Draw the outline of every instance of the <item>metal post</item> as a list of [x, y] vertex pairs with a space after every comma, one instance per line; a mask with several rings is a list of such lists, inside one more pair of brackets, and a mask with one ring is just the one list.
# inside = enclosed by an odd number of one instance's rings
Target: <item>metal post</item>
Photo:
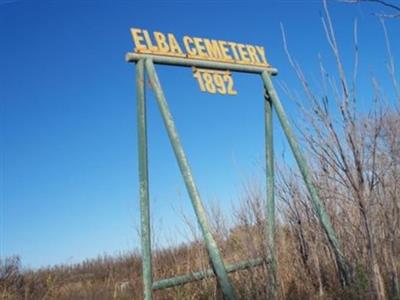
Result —
[[137, 104], [137, 117], [138, 139], [139, 171], [140, 201], [141, 225], [141, 237], [142, 257], [142, 261], [143, 291], [145, 300], [152, 300], [152, 269], [151, 246], [150, 218], [149, 207], [148, 166], [147, 143], [146, 109], [145, 96], [145, 87], [144, 60], [139, 60], [136, 65], [136, 82]]
[[266, 199], [266, 212], [267, 220], [266, 224], [267, 226], [266, 231], [267, 235], [266, 240], [267, 242], [269, 266], [268, 271], [269, 275], [268, 292], [269, 296], [268, 299], [276, 299], [277, 283], [277, 264], [275, 244], [275, 210], [274, 171], [274, 160], [273, 137], [272, 107], [272, 102], [268, 92], [268, 90], [265, 95], [265, 143], [266, 165], [266, 178], [267, 182]]
[[163, 118], [168, 134], [171, 143], [188, 192], [192, 202], [205, 242], [212, 264], [218, 280], [222, 288], [224, 296], [229, 300], [236, 299], [235, 292], [229, 280], [228, 275], [216, 243], [211, 233], [209, 224], [206, 217], [206, 213], [196, 186], [187, 160], [178, 135], [172, 116], [170, 112], [153, 63], [151, 59], [146, 59], [145, 64], [148, 75], [158, 103], [159, 108]]
[[350, 270], [341, 250], [341, 248], [334, 229], [332, 225], [323, 203], [320, 200], [316, 189], [312, 181], [308, 167], [292, 130], [285, 112], [277, 94], [275, 90], [269, 74], [265, 70], [262, 74], [263, 81], [272, 103], [275, 109], [283, 129], [287, 138], [296, 160], [305, 183], [311, 197], [311, 201], [314, 209], [323, 229], [334, 252], [343, 283], [346, 285], [350, 282]]

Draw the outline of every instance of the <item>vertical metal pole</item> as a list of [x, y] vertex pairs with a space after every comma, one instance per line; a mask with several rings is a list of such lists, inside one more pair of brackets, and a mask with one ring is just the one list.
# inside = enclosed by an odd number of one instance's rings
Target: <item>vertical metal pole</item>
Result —
[[268, 92], [266, 90], [264, 105], [265, 103], [265, 143], [266, 165], [266, 177], [267, 183], [266, 198], [266, 205], [267, 227], [266, 227], [268, 255], [269, 265], [268, 271], [269, 275], [268, 290], [268, 299], [276, 299], [277, 283], [277, 265], [275, 241], [275, 196], [274, 183], [275, 179], [274, 172], [274, 160], [273, 137], [272, 107], [272, 102]]
[[332, 225], [328, 214], [327, 213], [324, 205], [319, 198], [317, 191], [312, 181], [309, 169], [292, 130], [285, 112], [277, 94], [275, 90], [269, 74], [265, 70], [262, 74], [263, 81], [279, 119], [294, 155], [305, 183], [311, 197], [311, 201], [317, 216], [332, 248], [334, 252], [342, 280], [345, 285], [349, 284], [350, 280], [350, 271], [349, 266], [345, 260], [335, 231]]
[[152, 268], [151, 245], [150, 219], [149, 204], [148, 166], [147, 143], [146, 107], [145, 92], [145, 86], [144, 59], [137, 61], [136, 68], [137, 117], [138, 138], [139, 172], [140, 203], [141, 225], [141, 237], [142, 259], [142, 270], [144, 293], [144, 300], [152, 300]]
[[154, 65], [151, 59], [146, 59], [145, 63], [146, 69], [158, 103], [168, 134], [171, 143], [188, 192], [192, 202], [205, 242], [213, 267], [214, 271], [221, 286], [224, 296], [229, 300], [237, 299], [236, 298], [235, 292], [229, 280], [222, 258], [212, 234], [206, 217], [206, 213], [196, 186], [187, 160], [182, 146], [171, 114], [154, 67]]

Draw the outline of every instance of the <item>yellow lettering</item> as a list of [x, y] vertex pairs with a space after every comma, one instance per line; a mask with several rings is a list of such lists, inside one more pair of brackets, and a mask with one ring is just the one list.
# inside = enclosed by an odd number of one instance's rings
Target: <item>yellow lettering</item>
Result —
[[139, 51], [148, 49], [147, 48], [146, 45], [141, 44], [142, 40], [143, 42], [143, 37], [141, 36], [142, 30], [135, 28], [131, 28], [131, 33], [135, 46], [135, 51]]
[[265, 53], [265, 51], [264, 47], [259, 46], [255, 46], [258, 53], [261, 58], [263, 64], [268, 65]]
[[241, 61], [247, 62], [251, 62], [250, 61], [248, 54], [245, 50], [245, 45], [241, 44], [238, 44], [238, 48], [241, 59]]
[[209, 57], [213, 59], [221, 59], [222, 57], [221, 51], [217, 40], [214, 40], [204, 39], [204, 45], [207, 51]]
[[227, 47], [227, 42], [223, 41], [218, 41], [218, 42], [220, 46], [221, 52], [222, 50], [222, 55], [225, 60], [230, 60], [231, 62], [232, 58], [228, 53], [229, 49]]
[[152, 42], [149, 34], [147, 30], [143, 30], [144, 39], [145, 39], [147, 46], [147, 48], [151, 51], [157, 52], [158, 50], [159, 49], [155, 46], [154, 46]]
[[134, 51], [140, 53], [151, 53], [161, 55], [177, 56], [224, 62], [228, 62], [242, 64], [251, 64], [263, 66], [269, 66], [267, 60], [264, 47], [227, 41], [187, 36], [184, 36], [182, 40], [178, 41], [173, 33], [151, 32], [143, 29], [131, 28], [130, 31], [135, 47]]
[[196, 38], [193, 38], [194, 43], [197, 50], [197, 53], [200, 57], [207, 58], [206, 49], [203, 43], [203, 39], [194, 37]]
[[166, 43], [166, 38], [164, 34], [160, 32], [154, 32], [154, 37], [156, 41], [158, 49], [161, 52], [167, 52], [169, 51], [169, 47], [167, 41]]
[[250, 59], [252, 63], [258, 64], [261, 63], [261, 62], [258, 57], [257, 54], [255, 47], [251, 45], [246, 45], [249, 56]]
[[228, 43], [231, 48], [233, 55], [234, 59], [236, 60], [240, 60], [237, 50], [236, 51], [237, 44], [233, 42], [228, 42]]
[[188, 55], [195, 56], [197, 55], [197, 53], [194, 47], [192, 48], [193, 43], [193, 39], [192, 38], [188, 36], [184, 36], [183, 38], [183, 42], [185, 47], [185, 49]]
[[174, 54], [183, 55], [184, 55], [175, 37], [172, 33], [169, 33], [168, 36], [168, 40], [170, 48], [170, 51], [174, 53]]

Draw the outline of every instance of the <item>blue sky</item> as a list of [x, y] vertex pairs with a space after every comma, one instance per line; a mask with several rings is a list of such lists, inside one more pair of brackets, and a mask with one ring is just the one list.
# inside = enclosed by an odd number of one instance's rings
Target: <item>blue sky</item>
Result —
[[[264, 45], [271, 64], [279, 69], [280, 75], [274, 80], [285, 82], [293, 88], [298, 87], [283, 50], [279, 23], [284, 23], [291, 51], [309, 75], [316, 74], [319, 52], [330, 69], [333, 61], [321, 25], [322, 6], [320, 1], [179, 1], [0, 1], [0, 34], [1, 176], [0, 257], [19, 254], [25, 266], [33, 267], [76, 262], [102, 254], [117, 254], [139, 248], [137, 230], [139, 217], [135, 106], [134, 65], [124, 62], [124, 54], [133, 48], [129, 27], [139, 27], [153, 31], [172, 32], [178, 37], [188, 35]], [[256, 75], [233, 73], [237, 97], [201, 94], [189, 68], [157, 66], [157, 70], [201, 194], [205, 203], [218, 202], [228, 213], [231, 205], [239, 200], [242, 184], [250, 178], [261, 178], [263, 165], [263, 90], [260, 78]], [[168, 240], [184, 241], [181, 212], [195, 219], [153, 96], [148, 91], [149, 144], [152, 215], [159, 245], [166, 245]], [[362, 6], [331, 3], [331, 13], [336, 25], [337, 37], [348, 69], [352, 67], [352, 28], [355, 17], [359, 21], [360, 61], [360, 83], [368, 89], [370, 74], [377, 74], [387, 80], [381, 69], [386, 59], [382, 30], [378, 21], [370, 12], [383, 10], [373, 5]], [[400, 22], [391, 19], [387, 24], [395, 56], [399, 57], [400, 46], [394, 38], [400, 36]], [[288, 151], [281, 132], [276, 126], [275, 149], [278, 155]], [[291, 119], [296, 121], [299, 111], [281, 92], [283, 102]]]

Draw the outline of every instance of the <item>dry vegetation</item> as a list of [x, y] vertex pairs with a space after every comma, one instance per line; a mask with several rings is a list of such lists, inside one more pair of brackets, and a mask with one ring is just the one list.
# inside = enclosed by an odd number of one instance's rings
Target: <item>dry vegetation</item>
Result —
[[[338, 78], [328, 73], [321, 61], [321, 85], [313, 89], [299, 65], [287, 53], [304, 92], [290, 90], [282, 83], [282, 98], [289, 98], [297, 102], [304, 120], [297, 120], [300, 135], [321, 199], [324, 203], [337, 233], [346, 259], [351, 267], [352, 283], [348, 286], [342, 286], [333, 252], [310, 204], [309, 196], [295, 167], [282, 164], [278, 166], [277, 194], [278, 218], [276, 238], [278, 258], [278, 299], [400, 299], [399, 285], [400, 255], [400, 90], [395, 77], [396, 70], [388, 39], [385, 39], [389, 57], [387, 68], [393, 89], [389, 91], [381, 88], [376, 78], [371, 78], [371, 96], [358, 97], [357, 88], [358, 50], [355, 51], [353, 76], [347, 77], [342, 64], [329, 15], [327, 11], [324, 23], [328, 40], [335, 58], [338, 72]], [[140, 254], [134, 253], [118, 257], [103, 257], [70, 266], [59, 266], [33, 271], [22, 269], [18, 257], [8, 258], [0, 262], [0, 299], [142, 299]], [[258, 257], [266, 257], [265, 244], [264, 195], [262, 185], [251, 183], [246, 186], [240, 205], [234, 212], [236, 223], [232, 226], [228, 226], [225, 218], [218, 209], [214, 209], [210, 216], [216, 238], [227, 263]], [[191, 244], [155, 251], [153, 265], [155, 278], [164, 278], [209, 268], [208, 258], [202, 243], [196, 239]], [[265, 299], [267, 288], [267, 264], [250, 270], [229, 274], [241, 299]], [[214, 279], [208, 278], [199, 282], [155, 292], [155, 299], [216, 299], [221, 298]], [[364, 101], [372, 106], [368, 112], [361, 112], [359, 108]], [[354, 44], [357, 50], [357, 30], [355, 25]], [[387, 37], [385, 28], [383, 36]]]

